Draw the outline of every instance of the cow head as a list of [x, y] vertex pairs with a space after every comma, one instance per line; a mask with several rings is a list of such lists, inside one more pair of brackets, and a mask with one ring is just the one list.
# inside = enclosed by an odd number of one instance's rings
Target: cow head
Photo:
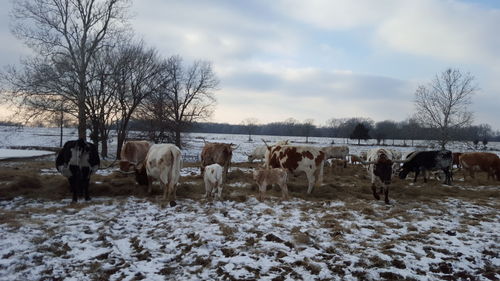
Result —
[[379, 156], [378, 160], [374, 163], [374, 169], [373, 171], [375, 176], [376, 176], [385, 184], [390, 184], [391, 180], [392, 172], [393, 161], [387, 157], [387, 155], [383, 153], [382, 152]]
[[119, 163], [119, 167], [120, 171], [127, 172], [131, 171], [135, 169], [135, 165], [132, 163], [128, 161], [124, 160], [120, 160]]
[[148, 185], [148, 180], [145, 162], [142, 162], [135, 167], [135, 174], [136, 182], [140, 185]]

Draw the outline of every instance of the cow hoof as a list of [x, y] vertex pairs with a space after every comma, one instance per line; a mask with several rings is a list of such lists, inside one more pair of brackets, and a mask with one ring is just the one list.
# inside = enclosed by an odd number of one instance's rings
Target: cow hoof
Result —
[[174, 201], [170, 201], [170, 206], [172, 207], [174, 207], [178, 204]]

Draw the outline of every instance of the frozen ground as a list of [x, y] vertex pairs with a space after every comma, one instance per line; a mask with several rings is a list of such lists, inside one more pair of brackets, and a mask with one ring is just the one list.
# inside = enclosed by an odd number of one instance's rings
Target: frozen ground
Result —
[[225, 201], [208, 204], [190, 200], [178, 200], [179, 206], [172, 208], [162, 208], [157, 204], [133, 198], [118, 200], [104, 198], [89, 204], [70, 205], [69, 201], [49, 202], [18, 198], [0, 203], [2, 215], [16, 216], [15, 223], [4, 222], [0, 230], [0, 280], [35, 280], [52, 279], [79, 280], [337, 280], [498, 280], [500, 263], [498, 252], [500, 216], [493, 206], [481, 206], [452, 199], [441, 202], [430, 202], [414, 205], [409, 214], [396, 205], [390, 207], [374, 202], [353, 202], [367, 205], [361, 213], [340, 201], [316, 202], [294, 200], [287, 202], [267, 201], [262, 203], [252, 199], [242, 203]]

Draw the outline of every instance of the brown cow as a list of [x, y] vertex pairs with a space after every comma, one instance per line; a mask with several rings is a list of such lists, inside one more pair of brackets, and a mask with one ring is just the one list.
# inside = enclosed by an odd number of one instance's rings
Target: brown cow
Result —
[[125, 172], [134, 171], [134, 170], [138, 164], [143, 162], [149, 150], [151, 143], [147, 141], [127, 141], [123, 146], [120, 153], [120, 159], [119, 163], [120, 171]]
[[232, 157], [232, 151], [235, 149], [234, 144], [222, 143], [212, 143], [206, 142], [202, 150], [201, 155], [201, 165], [200, 167], [201, 173], [203, 176], [205, 167], [212, 164], [219, 164], [224, 168], [223, 179], [222, 183], [225, 183], [230, 165]]
[[464, 153], [459, 157], [459, 161], [464, 170], [464, 180], [468, 171], [471, 178], [475, 179], [475, 172], [478, 171], [486, 172], [488, 176], [488, 180], [496, 177], [500, 182], [500, 158], [496, 154], [484, 152], [474, 152], [470, 153]]

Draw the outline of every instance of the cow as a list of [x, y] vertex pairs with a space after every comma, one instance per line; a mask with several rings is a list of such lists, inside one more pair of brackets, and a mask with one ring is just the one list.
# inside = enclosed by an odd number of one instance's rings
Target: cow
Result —
[[288, 177], [287, 170], [280, 168], [274, 168], [270, 169], [257, 169], [253, 171], [253, 178], [259, 187], [259, 200], [263, 201], [265, 194], [266, 188], [268, 184], [275, 184], [279, 185], [282, 192], [282, 199], [287, 201], [288, 197], [287, 179]]
[[452, 155], [452, 165], [455, 165], [459, 170], [461, 167], [459, 160], [459, 157], [464, 153], [457, 152], [453, 152]]
[[468, 172], [470, 177], [474, 179], [476, 171], [485, 172], [487, 173], [487, 179], [494, 178], [496, 177], [497, 180], [500, 181], [500, 158], [496, 154], [484, 152], [474, 152], [470, 153], [464, 153], [459, 157], [459, 161], [464, 170], [464, 180]]
[[349, 148], [346, 146], [325, 146], [327, 147], [322, 147], [321, 149], [325, 154], [325, 159], [329, 159], [333, 158], [344, 159], [344, 161], [349, 154]]
[[403, 165], [399, 174], [399, 179], [405, 179], [409, 172], [415, 172], [414, 182], [416, 182], [418, 176], [421, 171], [423, 172], [424, 182], [427, 182], [427, 175], [428, 171], [441, 170], [445, 173], [445, 184], [451, 185], [451, 177], [452, 155], [451, 151], [447, 150], [437, 150], [435, 151], [418, 151], [408, 156]]
[[325, 153], [320, 148], [311, 146], [280, 145], [274, 146], [268, 146], [266, 142], [268, 150], [266, 153], [264, 168], [282, 168], [286, 169], [295, 175], [303, 172], [306, 174], [308, 181], [308, 186], [307, 193], [311, 194], [314, 185], [319, 186], [322, 184], [323, 178], [323, 169], [325, 158]]
[[222, 143], [213, 143], [205, 142], [204, 146], [201, 153], [201, 164], [200, 168], [202, 176], [204, 174], [204, 170], [206, 166], [216, 163], [220, 165], [224, 168], [223, 173], [223, 183], [226, 181], [228, 172], [230, 165], [232, 157], [232, 151], [236, 148], [234, 144]]
[[[253, 161], [254, 160], [259, 159], [264, 160], [266, 151], [267, 151], [267, 147], [264, 145], [260, 146], [259, 146], [254, 149], [251, 154], [247, 154], [248, 160], [248, 162], [252, 163]], [[289, 143], [288, 139], [283, 141], [280, 141], [275, 144], [276, 145], [288, 145]]]
[[[392, 172], [393, 164], [398, 161], [394, 161], [392, 153], [390, 150], [382, 148], [375, 148], [367, 151], [367, 161], [362, 161], [362, 164], [366, 165], [367, 170], [370, 177], [372, 186], [371, 186], [373, 195], [375, 199], [379, 200], [380, 198], [379, 193], [384, 195], [384, 200], [386, 204], [389, 204], [389, 200], [388, 196], [389, 192], [389, 185], [392, 179]], [[378, 194], [377, 192], [377, 187], [381, 188]]]
[[123, 146], [120, 152], [120, 158], [119, 165], [120, 171], [125, 172], [134, 171], [136, 167], [139, 163], [143, 162], [146, 156], [151, 145], [150, 141], [127, 141]]
[[215, 197], [219, 200], [221, 200], [222, 192], [223, 188], [222, 181], [222, 177], [223, 169], [221, 165], [217, 164], [212, 164], [205, 167], [204, 179], [205, 187], [205, 198], [208, 199]]
[[100, 163], [100, 159], [98, 153], [97, 148], [94, 144], [87, 142], [82, 138], [81, 139], [66, 142], [63, 147], [59, 152], [56, 158], [56, 169], [64, 176], [69, 179], [70, 189], [73, 194], [72, 202], [77, 202], [79, 196], [84, 195], [86, 201], [90, 200], [89, 192], [88, 187], [89, 189], [90, 176], [98, 170]]
[[138, 180], [139, 184], [144, 185], [145, 182], [148, 186], [148, 193], [152, 194], [152, 185], [153, 181], [158, 180], [160, 184], [161, 189], [163, 189], [163, 199], [169, 201], [172, 207], [176, 206], [176, 186], [178, 183], [180, 176], [180, 171], [182, 164], [182, 155], [180, 149], [176, 146], [172, 144], [153, 144], [150, 148], [144, 161], [136, 167], [136, 171], [137, 179], [147, 179], [145, 180]]
[[352, 154], [350, 155], [351, 163], [351, 164], [355, 164], [362, 163], [363, 159], [362, 160], [361, 156], [357, 156], [357, 155]]

